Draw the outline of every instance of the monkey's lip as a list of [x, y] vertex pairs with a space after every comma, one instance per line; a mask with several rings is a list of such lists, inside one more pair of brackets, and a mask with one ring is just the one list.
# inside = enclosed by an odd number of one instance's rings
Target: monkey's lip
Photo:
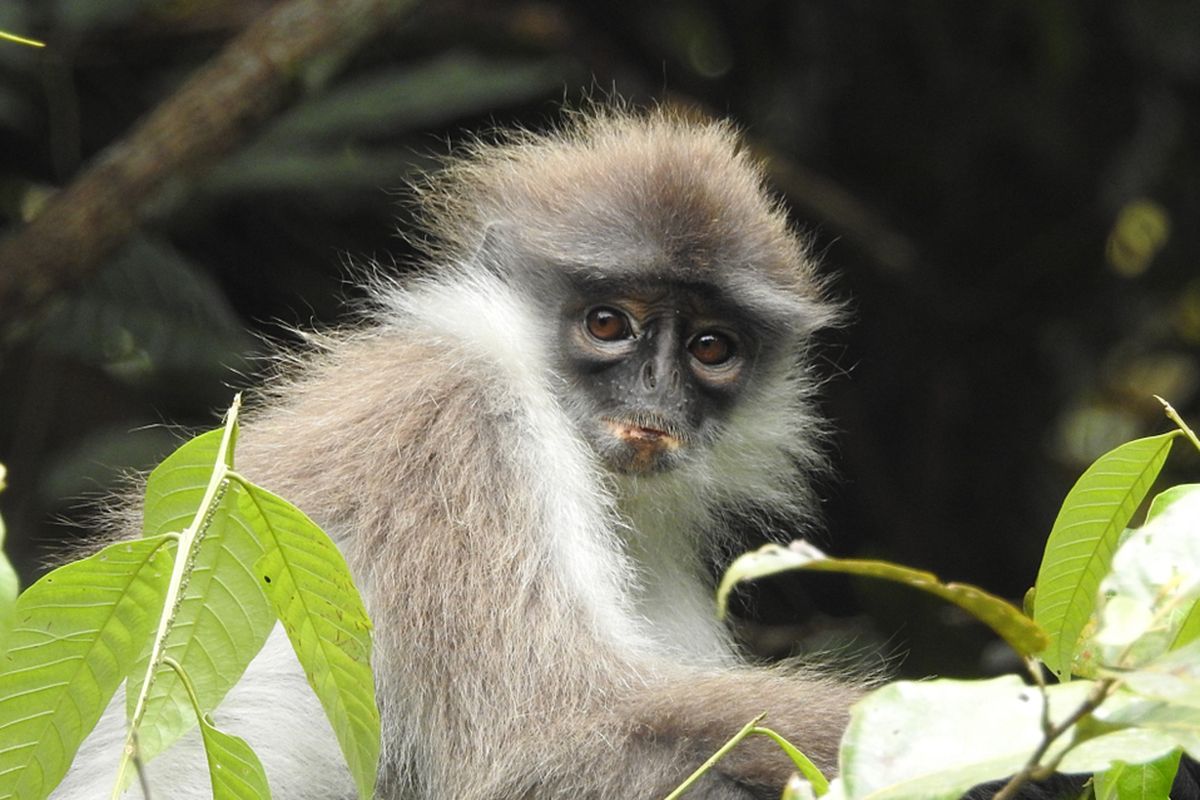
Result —
[[626, 421], [604, 418], [603, 421], [616, 437], [639, 449], [660, 450], [678, 450], [682, 445], [680, 438], [663, 429]]

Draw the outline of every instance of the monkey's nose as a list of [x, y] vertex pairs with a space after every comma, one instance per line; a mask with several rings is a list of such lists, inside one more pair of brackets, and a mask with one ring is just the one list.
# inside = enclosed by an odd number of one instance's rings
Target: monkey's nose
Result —
[[643, 366], [641, 373], [641, 381], [644, 388], [653, 391], [657, 386], [657, 380], [655, 367], [652, 361], [648, 361]]

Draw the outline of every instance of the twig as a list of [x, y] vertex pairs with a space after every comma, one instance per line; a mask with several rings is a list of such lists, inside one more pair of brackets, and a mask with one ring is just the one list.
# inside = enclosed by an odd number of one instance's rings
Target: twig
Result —
[[56, 195], [24, 229], [0, 243], [0, 316], [6, 337], [20, 331], [42, 309], [53, 294], [77, 284], [136, 229], [166, 181], [195, 173], [211, 164], [284, 103], [290, 89], [318, 57], [353, 51], [372, 35], [388, 27], [417, 0], [284, 0], [267, 11], [122, 139], [110, 145], [70, 185]]
[[1173, 421], [1197, 449], [1200, 449], [1200, 439], [1198, 439], [1196, 434], [1187, 424], [1169, 402], [1160, 396], [1153, 395], [1164, 407], [1165, 413], [1168, 418]]
[[1016, 797], [1019, 789], [1028, 781], [1043, 778], [1047, 767], [1039, 763], [1052, 744], [1082, 718], [1096, 709], [1108, 696], [1115, 683], [1114, 679], [1106, 679], [1098, 683], [1082, 704], [1061, 722], [1056, 725], [1052, 724], [1049, 717], [1049, 700], [1043, 691], [1043, 740], [1022, 769], [1017, 773], [993, 796], [992, 800], [1011, 800]]
[[37, 48], [41, 48], [45, 47], [45, 43], [38, 40], [23, 37], [0, 30], [0, 40], [3, 40], [15, 43], [29, 46]]
[[697, 781], [715, 764], [726, 755], [744, 739], [752, 733], [757, 725], [767, 714], [762, 713], [749, 722], [712, 755], [665, 798], [665, 800], [675, 800], [691, 788], [693, 784]]

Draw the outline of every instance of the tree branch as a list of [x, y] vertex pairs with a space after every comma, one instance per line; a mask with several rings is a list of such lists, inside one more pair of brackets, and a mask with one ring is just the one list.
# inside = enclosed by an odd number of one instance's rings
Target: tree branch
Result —
[[109, 146], [67, 187], [52, 198], [38, 216], [17, 233], [0, 242], [0, 315], [6, 339], [35, 317], [54, 293], [77, 284], [136, 229], [168, 180], [197, 173], [217, 160], [284, 103], [291, 89], [315, 58], [352, 52], [373, 34], [393, 24], [416, 0], [284, 0], [266, 12], [121, 139]]

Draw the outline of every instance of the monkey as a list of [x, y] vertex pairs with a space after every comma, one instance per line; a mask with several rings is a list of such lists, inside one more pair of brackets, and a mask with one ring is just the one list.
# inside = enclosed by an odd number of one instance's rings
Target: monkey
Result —
[[[714, 612], [710, 563], [726, 554], [737, 526], [784, 519], [805, 525], [816, 515], [812, 484], [825, 462], [811, 351], [813, 335], [840, 315], [812, 255], [731, 124], [671, 112], [604, 107], [574, 113], [548, 133], [521, 131], [477, 141], [413, 187], [422, 268], [404, 278], [375, 277], [359, 323], [310, 337], [310, 347], [282, 361], [243, 419], [237, 455], [240, 472], [297, 505], [331, 535], [344, 553], [375, 624], [373, 663], [383, 727], [377, 798], [485, 800], [662, 798], [745, 724], [760, 714], [825, 770], [834, 770], [840, 736], [863, 685], [817, 669], [750, 665]], [[332, 734], [278, 628], [213, 716], [223, 729], [245, 738], [261, 757], [276, 799], [351, 798], [355, 790]], [[793, 767], [773, 745], [755, 740], [718, 762], [689, 793], [699, 800], [776, 798]], [[123, 736], [122, 697], [115, 699], [52, 797], [75, 800], [107, 793]], [[194, 733], [149, 763], [150, 786], [166, 797], [198, 800], [211, 790]]]

